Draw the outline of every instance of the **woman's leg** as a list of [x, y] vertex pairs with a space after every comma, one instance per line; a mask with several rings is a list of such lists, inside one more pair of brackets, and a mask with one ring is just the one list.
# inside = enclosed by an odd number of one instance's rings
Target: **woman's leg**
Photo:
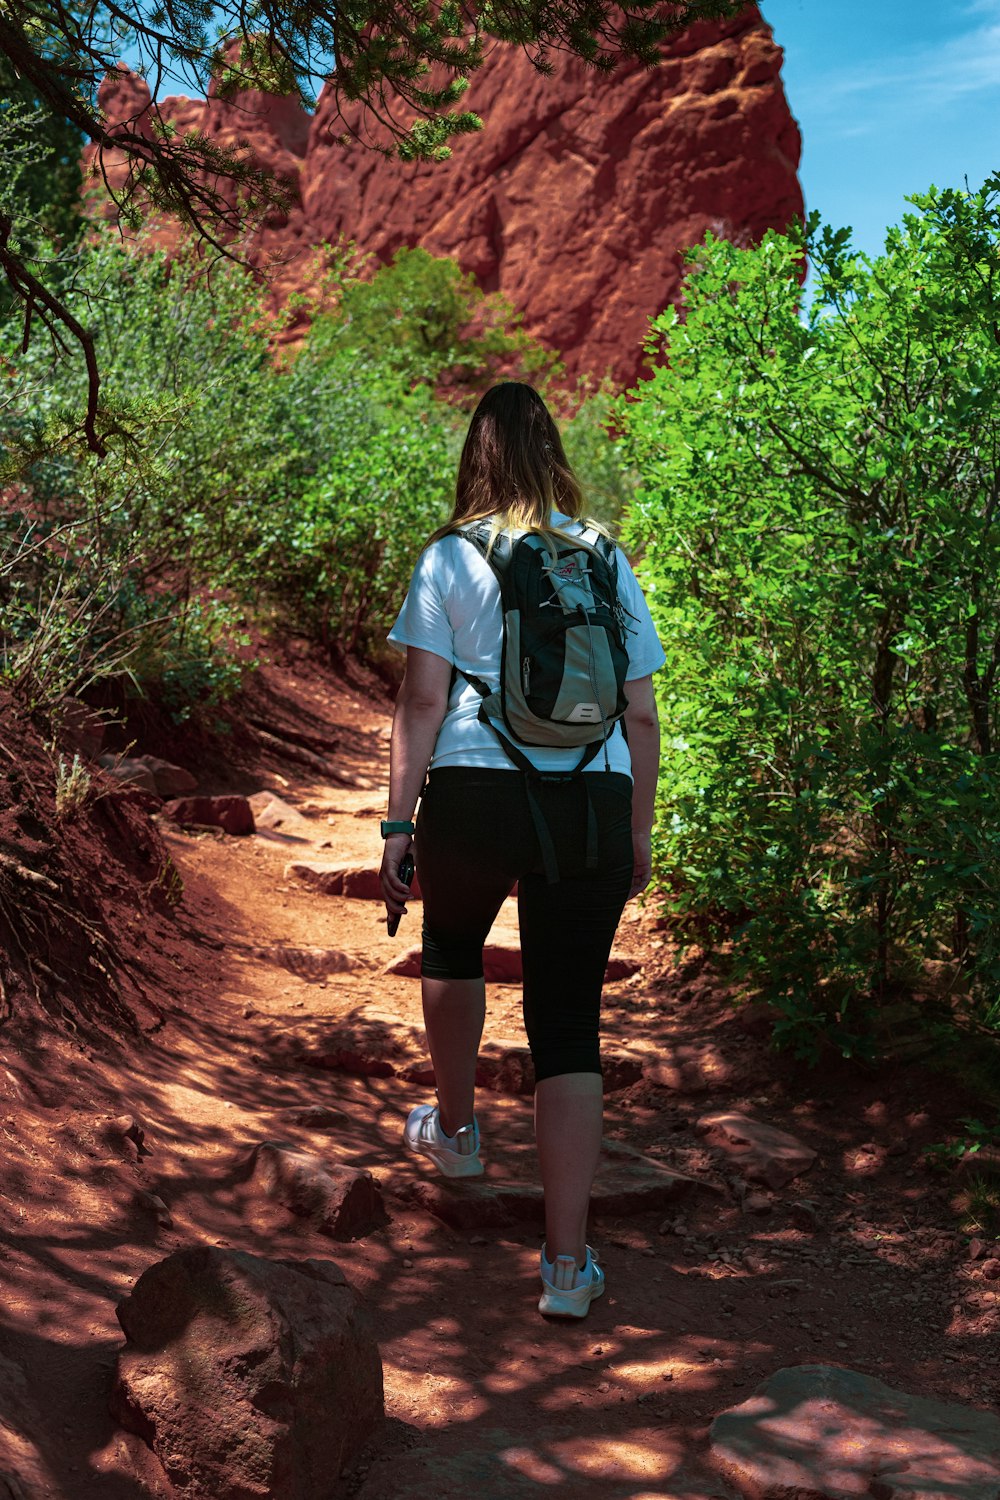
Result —
[[473, 1120], [475, 1076], [478, 1053], [485, 1019], [485, 982], [482, 977], [466, 979], [431, 978], [425, 975], [422, 979], [423, 1014], [438, 1096], [440, 1128], [445, 1135], [451, 1136]]
[[[583, 775], [576, 783], [543, 786], [547, 816], [564, 878], [551, 885], [537, 872], [520, 878], [519, 908], [524, 976], [524, 1019], [536, 1071], [535, 1126], [546, 1213], [546, 1256], [574, 1255], [581, 1268], [585, 1260], [587, 1212], [601, 1147], [603, 1100], [599, 1036], [600, 1009], [605, 967], [628, 892], [632, 875], [631, 782], [623, 776]], [[598, 824], [598, 867], [591, 871], [585, 869], [585, 780], [594, 782], [590, 789]]]
[[475, 768], [449, 768], [431, 772], [417, 822], [415, 857], [423, 898], [422, 994], [425, 1024], [438, 1093], [440, 1130], [450, 1136], [473, 1120], [475, 1070], [485, 1017], [485, 987], [482, 957], [483, 945], [496, 916], [516, 877], [516, 861], [511, 864], [511, 851], [524, 839], [521, 779], [517, 773]]
[[535, 1090], [535, 1130], [545, 1204], [546, 1256], [551, 1262], [559, 1255], [573, 1255], [582, 1270], [586, 1257], [586, 1228], [590, 1196], [600, 1154], [602, 1137], [603, 1089], [601, 1074], [579, 1072], [558, 1075], [541, 1080]]

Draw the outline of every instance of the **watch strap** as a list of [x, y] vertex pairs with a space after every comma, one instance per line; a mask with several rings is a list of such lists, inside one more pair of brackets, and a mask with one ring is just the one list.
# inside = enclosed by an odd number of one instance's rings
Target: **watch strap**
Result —
[[392, 820], [382, 820], [380, 824], [381, 837], [384, 839], [393, 834], [415, 834], [415, 825], [412, 821]]

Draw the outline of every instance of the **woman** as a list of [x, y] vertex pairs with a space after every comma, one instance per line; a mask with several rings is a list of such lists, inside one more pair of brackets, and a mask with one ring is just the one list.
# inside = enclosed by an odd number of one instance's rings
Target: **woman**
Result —
[[[623, 553], [616, 549], [620, 617], [627, 620], [627, 739], [616, 722], [599, 755], [574, 778], [532, 784], [554, 847], [559, 878], [548, 878], [524, 772], [516, 768], [480, 712], [481, 694], [468, 678], [495, 685], [500, 677], [503, 624], [498, 581], [486, 560], [457, 530], [488, 519], [494, 536], [527, 531], [545, 537], [597, 535], [579, 520], [583, 497], [543, 399], [528, 385], [511, 381], [490, 389], [473, 415], [461, 457], [453, 517], [428, 542], [417, 564], [406, 600], [388, 639], [408, 654], [393, 721], [389, 803], [381, 881], [388, 914], [403, 913], [408, 892], [397, 873], [411, 843], [413, 811], [421, 798], [414, 850], [423, 899], [422, 1000], [439, 1103], [414, 1108], [405, 1126], [404, 1141], [449, 1177], [476, 1176], [483, 1171], [473, 1085], [485, 1013], [482, 947], [502, 903], [517, 880], [525, 1026], [536, 1074], [535, 1129], [545, 1201], [546, 1238], [540, 1256], [542, 1314], [581, 1318], [604, 1289], [604, 1275], [586, 1241], [587, 1211], [601, 1146], [602, 1112], [599, 1018], [604, 970], [624, 903], [647, 886], [658, 757], [658, 726], [651, 676], [665, 661], [645, 600]], [[573, 771], [581, 759], [578, 749], [519, 746], [532, 765], [546, 774]], [[588, 866], [594, 820], [596, 814], [596, 865]]]

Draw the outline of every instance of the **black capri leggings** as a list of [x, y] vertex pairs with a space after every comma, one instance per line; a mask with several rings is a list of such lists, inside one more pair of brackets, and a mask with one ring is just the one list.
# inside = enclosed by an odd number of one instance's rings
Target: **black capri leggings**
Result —
[[[601, 1072], [599, 1037], [600, 1002], [606, 963], [630, 886], [633, 866], [631, 835], [632, 780], [622, 773], [584, 773], [569, 782], [535, 782], [535, 792], [555, 844], [560, 880], [547, 884], [523, 774], [493, 768], [445, 767], [431, 771], [420, 807], [415, 838], [415, 857], [423, 899], [423, 975], [434, 978], [473, 979], [483, 975], [483, 946], [501, 904], [517, 880], [523, 975], [524, 1022], [537, 1080], [569, 1072]], [[598, 867], [585, 869], [588, 791], [597, 817]]]

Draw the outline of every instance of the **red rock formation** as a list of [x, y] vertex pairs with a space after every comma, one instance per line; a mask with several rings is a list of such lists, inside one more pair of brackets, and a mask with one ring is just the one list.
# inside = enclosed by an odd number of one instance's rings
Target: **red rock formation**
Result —
[[[324, 91], [311, 127], [295, 102], [244, 93], [231, 102], [163, 100], [162, 115], [230, 142], [248, 135], [256, 158], [279, 172], [294, 194], [291, 209], [270, 219], [258, 235], [257, 255], [283, 260], [277, 283], [283, 292], [304, 284], [315, 245], [345, 235], [384, 261], [401, 245], [421, 245], [435, 254], [452, 256], [488, 290], [500, 289], [523, 314], [529, 331], [563, 356], [570, 373], [611, 374], [618, 383], [632, 382], [642, 366], [641, 345], [649, 317], [679, 295], [684, 251], [709, 232], [750, 243], [771, 226], [784, 228], [804, 207], [796, 173], [801, 141], [780, 81], [781, 52], [755, 6], [731, 21], [693, 26], [664, 47], [664, 61], [652, 71], [630, 64], [608, 77], [567, 58], [546, 78], [515, 48], [497, 46], [470, 86], [467, 104], [484, 118], [483, 132], [456, 140], [450, 162], [401, 163], [364, 148], [365, 127], [358, 112], [339, 117], [331, 90]], [[340, 144], [346, 126], [362, 135], [361, 144]]]

